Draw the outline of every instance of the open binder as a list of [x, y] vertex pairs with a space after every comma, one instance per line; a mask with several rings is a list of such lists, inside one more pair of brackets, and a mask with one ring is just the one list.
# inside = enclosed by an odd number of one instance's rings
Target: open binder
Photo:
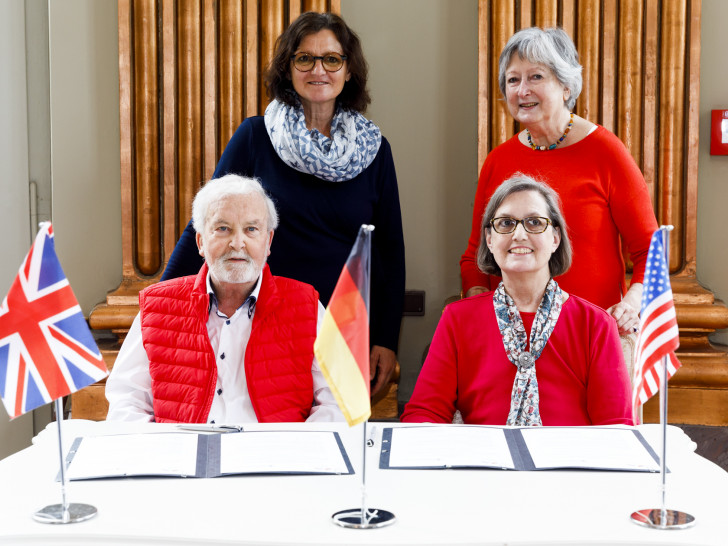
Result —
[[222, 476], [248, 474], [295, 474], [299, 475], [354, 474], [353, 468], [338, 433], [329, 431], [242, 431], [230, 434], [196, 434], [180, 432], [79, 437], [74, 442], [67, 456], [67, 475], [69, 480], [133, 477], [181, 477], [212, 478]]
[[655, 452], [639, 431], [631, 428], [597, 427], [533, 427], [513, 428], [467, 425], [444, 425], [440, 426], [414, 426], [384, 429], [380, 457], [380, 469], [411, 469], [486, 468], [523, 471], [569, 469], [646, 472], [660, 472], [659, 460]]

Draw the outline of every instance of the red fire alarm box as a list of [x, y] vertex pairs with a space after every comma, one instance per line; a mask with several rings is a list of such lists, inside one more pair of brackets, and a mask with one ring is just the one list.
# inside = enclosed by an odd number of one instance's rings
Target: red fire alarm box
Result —
[[711, 138], [710, 155], [728, 155], [728, 110], [712, 110], [711, 123]]

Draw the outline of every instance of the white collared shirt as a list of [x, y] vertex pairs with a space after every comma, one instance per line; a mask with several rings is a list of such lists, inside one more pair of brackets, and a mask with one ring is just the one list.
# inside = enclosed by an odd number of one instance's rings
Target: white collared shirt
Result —
[[[248, 299], [229, 318], [219, 311], [208, 273], [207, 288], [210, 299], [210, 310], [207, 323], [209, 339], [216, 358], [218, 375], [213, 401], [208, 417], [208, 423], [227, 424], [258, 422], [248, 393], [244, 362], [247, 345], [250, 338], [255, 307], [260, 290], [260, 277]], [[106, 384], [106, 395], [110, 404], [107, 420], [154, 421], [149, 361], [142, 342], [140, 317], [137, 315], [121, 348]], [[307, 421], [342, 421], [344, 418], [329, 388], [317, 362], [314, 357], [312, 364], [314, 403]], [[325, 309], [319, 301], [317, 333], [320, 329]]]

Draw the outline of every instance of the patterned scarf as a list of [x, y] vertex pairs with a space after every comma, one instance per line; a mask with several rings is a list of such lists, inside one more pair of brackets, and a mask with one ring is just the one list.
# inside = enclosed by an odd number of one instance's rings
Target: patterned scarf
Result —
[[266, 109], [264, 119], [266, 128], [276, 153], [289, 166], [297, 170], [331, 182], [340, 182], [350, 180], [358, 175], [371, 164], [379, 150], [382, 138], [379, 128], [373, 123], [357, 112], [338, 108], [331, 123], [331, 138], [326, 137], [316, 129], [307, 130], [303, 109], [300, 104], [295, 107], [273, 100]]
[[535, 364], [555, 327], [562, 307], [562, 292], [555, 280], [550, 279], [532, 325], [530, 337], [530, 352], [526, 350], [526, 332], [521, 316], [513, 300], [507, 293], [502, 281], [494, 293], [493, 299], [496, 317], [506, 353], [510, 361], [518, 368], [512, 390], [510, 410], [506, 424], [510, 426], [540, 426], [539, 395]]

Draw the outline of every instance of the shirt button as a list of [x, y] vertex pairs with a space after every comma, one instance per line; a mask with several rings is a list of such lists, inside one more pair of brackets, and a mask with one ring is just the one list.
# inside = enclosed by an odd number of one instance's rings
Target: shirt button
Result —
[[230, 324], [230, 320], [226, 320], [226, 324], [229, 325]]
[[221, 395], [223, 391], [220, 387], [217, 391], [217, 394], [220, 395]]
[[223, 353], [220, 355], [220, 359], [224, 359], [225, 357], [225, 353]]

